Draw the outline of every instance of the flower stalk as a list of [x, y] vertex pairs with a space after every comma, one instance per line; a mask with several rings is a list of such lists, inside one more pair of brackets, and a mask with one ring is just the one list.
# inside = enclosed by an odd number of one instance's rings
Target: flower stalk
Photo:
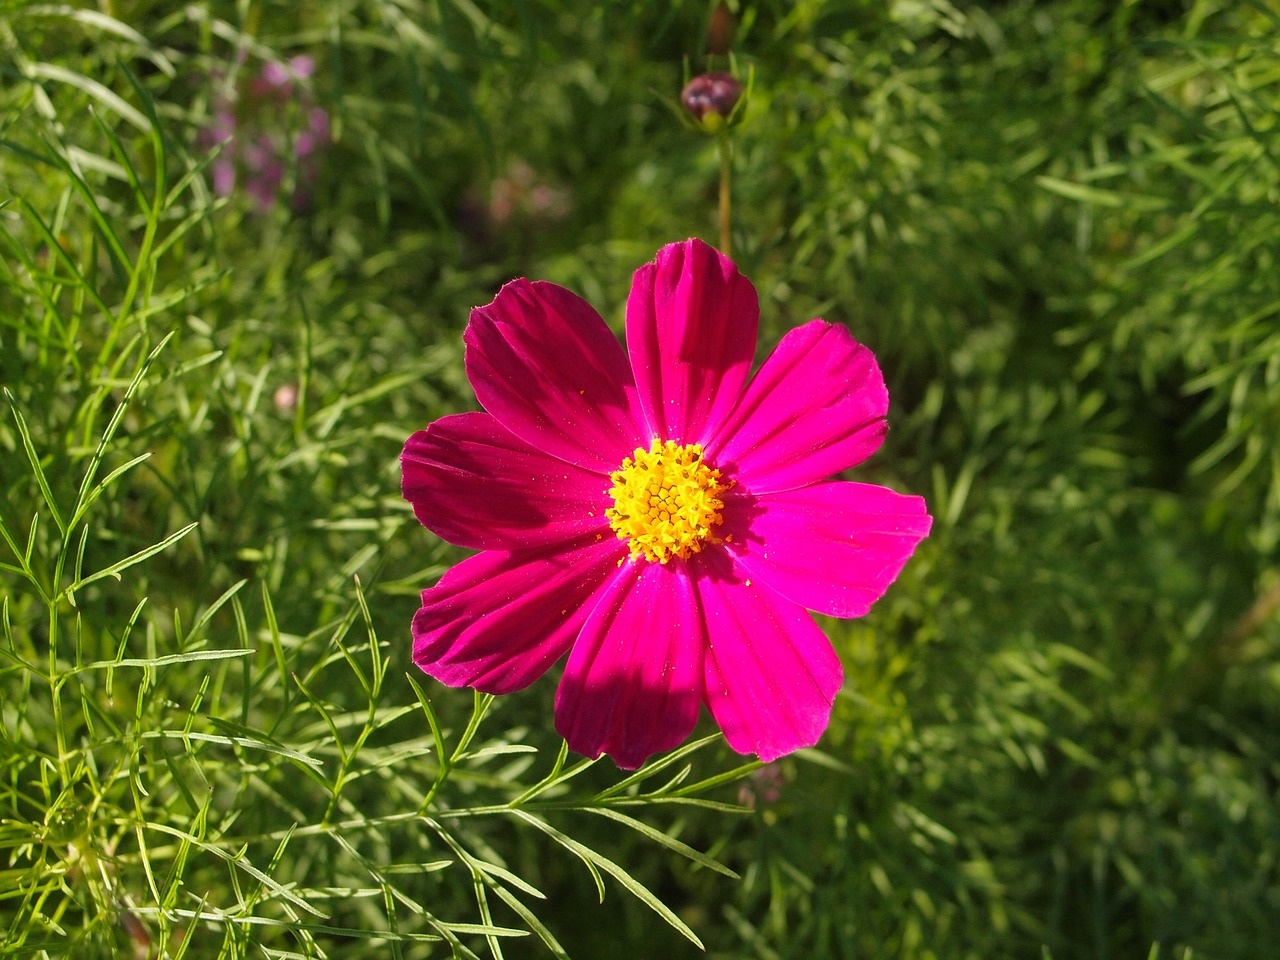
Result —
[[719, 218], [720, 248], [726, 257], [732, 256], [731, 249], [731, 194], [732, 142], [727, 127], [718, 134], [717, 141], [720, 163], [719, 204]]
[[749, 90], [730, 72], [717, 71], [698, 75], [687, 82], [681, 92], [680, 101], [686, 115], [686, 122], [695, 129], [715, 136], [719, 160], [719, 230], [720, 250], [728, 257], [731, 253], [731, 184], [733, 147], [732, 140], [733, 130], [741, 121]]

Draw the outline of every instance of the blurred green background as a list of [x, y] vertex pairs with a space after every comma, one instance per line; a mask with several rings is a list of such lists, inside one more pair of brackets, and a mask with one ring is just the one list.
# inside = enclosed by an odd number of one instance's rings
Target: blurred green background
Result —
[[718, 958], [1265, 958], [1280, 939], [1280, 16], [1266, 0], [1017, 0], [986, 4], [923, 0], [738, 0], [733, 51], [755, 87], [735, 143], [733, 256], [760, 291], [764, 346], [814, 315], [845, 324], [880, 357], [892, 397], [887, 445], [856, 477], [927, 496], [935, 530], [870, 617], [823, 623], [846, 663], [847, 685], [819, 747], [756, 771], [714, 740], [634, 784], [605, 761], [564, 778], [551, 722], [552, 678], [494, 704], [441, 688], [411, 669], [408, 626], [418, 593], [463, 555], [420, 528], [399, 496], [398, 452], [409, 432], [475, 403], [460, 365], [466, 315], [515, 275], [556, 281], [587, 297], [619, 331], [631, 272], [671, 240], [716, 237], [717, 153], [672, 113], [685, 70], [702, 71], [711, 3], [441, 0], [44, 4], [0, 0], [0, 581], [0, 953], [17, 956], [254, 957], [699, 957], [681, 922]]

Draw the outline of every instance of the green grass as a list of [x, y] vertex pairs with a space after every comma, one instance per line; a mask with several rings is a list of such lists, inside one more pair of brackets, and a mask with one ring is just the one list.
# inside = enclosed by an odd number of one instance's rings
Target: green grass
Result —
[[[760, 290], [765, 341], [816, 315], [845, 323], [880, 356], [893, 397], [889, 442], [857, 477], [927, 495], [936, 528], [890, 593], [865, 621], [825, 621], [849, 676], [825, 739], [761, 774], [711, 734], [631, 775], [566, 754], [551, 725], [552, 679], [500, 700], [441, 688], [410, 665], [408, 627], [419, 593], [463, 555], [421, 529], [399, 495], [398, 452], [408, 433], [475, 402], [462, 371], [460, 334], [469, 312], [515, 275], [555, 280], [588, 297], [619, 330], [630, 273], [666, 241], [717, 234], [715, 145], [670, 117], [685, 57], [699, 70], [706, 3], [159, 3], [90, 5], [0, 4], [0, 954], [31, 957], [704, 956], [776, 958], [1255, 958], [1280, 937], [1280, 564], [1280, 267], [1280, 67], [1276, 16], [1264, 2], [875, 4], [829, 0], [740, 4], [736, 54], [756, 79], [735, 152], [734, 255]], [[287, 163], [277, 203], [264, 213], [244, 191], [214, 195], [217, 154], [199, 139], [226, 92], [299, 53], [317, 62], [304, 94], [253, 121], [296, 146], [311, 103], [328, 111], [333, 133], [314, 170]], [[514, 188], [517, 203], [500, 217], [490, 199]]]

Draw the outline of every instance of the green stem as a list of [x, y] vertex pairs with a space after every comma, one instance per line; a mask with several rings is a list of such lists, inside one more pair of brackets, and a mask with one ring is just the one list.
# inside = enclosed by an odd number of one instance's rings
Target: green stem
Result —
[[720, 237], [720, 250], [727, 257], [731, 257], [731, 172], [732, 142], [726, 130], [722, 131], [717, 138], [717, 142], [720, 160], [719, 219]]

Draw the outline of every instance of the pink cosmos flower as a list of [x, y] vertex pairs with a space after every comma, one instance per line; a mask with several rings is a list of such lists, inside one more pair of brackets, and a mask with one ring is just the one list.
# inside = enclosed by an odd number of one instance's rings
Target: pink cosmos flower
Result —
[[705, 703], [733, 749], [769, 760], [819, 740], [842, 682], [842, 664], [806, 609], [840, 617], [861, 617], [884, 592], [931, 527], [923, 499], [872, 485], [829, 479], [868, 458], [883, 441], [888, 397], [875, 357], [843, 328], [816, 319], [788, 333], [752, 378], [758, 319], [757, 293], [729, 259], [696, 239], [664, 247], [634, 278], [625, 316], [629, 358], [594, 308], [556, 284], [519, 279], [504, 286], [490, 305], [473, 310], [465, 335], [467, 375], [485, 411], [443, 417], [408, 439], [402, 456], [403, 492], [421, 522], [450, 543], [483, 551], [458, 564], [424, 594], [413, 623], [414, 661], [442, 683], [498, 694], [524, 688], [569, 653], [555, 703], [556, 728], [574, 750], [594, 758], [606, 752], [626, 769], [685, 740]]

